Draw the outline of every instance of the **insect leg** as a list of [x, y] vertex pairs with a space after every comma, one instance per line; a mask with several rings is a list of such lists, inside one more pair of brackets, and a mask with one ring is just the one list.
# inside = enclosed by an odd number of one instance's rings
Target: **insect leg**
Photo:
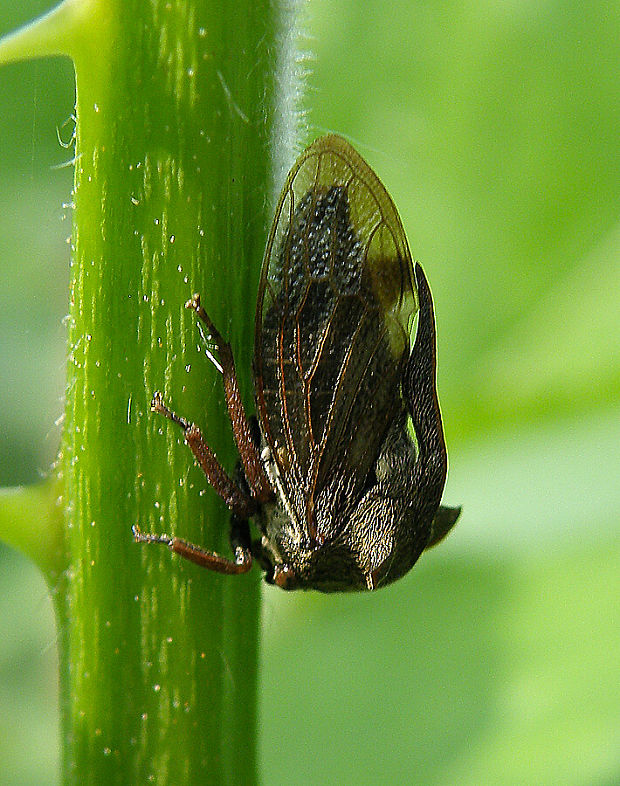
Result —
[[236, 444], [253, 497], [261, 503], [266, 502], [273, 498], [273, 492], [271, 488], [260, 458], [260, 453], [256, 443], [252, 438], [251, 431], [240, 394], [236, 374], [233, 354], [230, 344], [224, 340], [201, 304], [199, 295], [195, 294], [186, 304], [187, 308], [193, 309], [207, 328], [211, 337], [217, 346], [220, 360], [224, 386], [226, 402]]
[[403, 374], [402, 391], [414, 428], [419, 448], [419, 453], [414, 469], [414, 483], [421, 493], [416, 496], [424, 502], [424, 507], [434, 514], [440, 503], [447, 472], [447, 456], [442, 423], [436, 388], [436, 339], [433, 303], [429, 286], [421, 266], [416, 263], [415, 270], [420, 306], [418, 328], [415, 342]]
[[252, 568], [252, 557], [249, 549], [238, 543], [234, 548], [235, 557], [234, 561], [226, 558], [214, 552], [208, 551], [189, 542], [181, 539], [163, 534], [142, 533], [138, 526], [134, 525], [132, 531], [136, 542], [145, 543], [160, 543], [168, 546], [170, 550], [182, 557], [202, 567], [224, 574], [235, 575], [247, 572]]
[[183, 429], [186, 442], [210, 484], [227, 505], [238, 517], [248, 519], [256, 510], [256, 503], [225, 471], [204, 439], [200, 430], [196, 425], [188, 422], [165, 406], [160, 392], [155, 392], [151, 402], [151, 410], [163, 415], [178, 425]]

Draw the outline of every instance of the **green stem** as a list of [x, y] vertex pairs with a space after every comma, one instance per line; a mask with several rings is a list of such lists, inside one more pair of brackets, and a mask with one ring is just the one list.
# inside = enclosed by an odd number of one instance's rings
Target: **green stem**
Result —
[[76, 65], [77, 125], [75, 196], [66, 418], [58, 471], [64, 503], [61, 556], [46, 574], [52, 585], [60, 637], [61, 699], [65, 783], [252, 783], [256, 781], [256, 694], [259, 617], [259, 573], [230, 579], [182, 563], [165, 549], [139, 547], [131, 540], [131, 524], [158, 531], [168, 530], [227, 554], [228, 512], [196, 468], [177, 428], [149, 412], [151, 393], [160, 388], [176, 411], [201, 425], [222, 463], [231, 471], [235, 457], [218, 374], [206, 358], [194, 316], [182, 306], [198, 290], [209, 313], [234, 346], [244, 400], [251, 402], [250, 370], [254, 301], [276, 169], [291, 153], [281, 151], [296, 89], [286, 47], [292, 20], [283, 3], [251, 0], [175, 0], [163, 4], [140, 0], [68, 0], [38, 28], [26, 29], [20, 54], [18, 33], [0, 53], [0, 61], [53, 52], [69, 53]]

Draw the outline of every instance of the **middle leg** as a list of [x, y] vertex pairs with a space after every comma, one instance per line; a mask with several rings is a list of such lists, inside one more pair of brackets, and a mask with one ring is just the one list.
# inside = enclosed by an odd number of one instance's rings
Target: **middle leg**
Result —
[[160, 392], [156, 392], [151, 402], [151, 410], [162, 415], [178, 425], [183, 429], [186, 442], [210, 484], [235, 515], [242, 519], [247, 519], [256, 511], [257, 507], [256, 501], [231, 478], [221, 465], [204, 439], [200, 430], [196, 425], [187, 421], [168, 408], [164, 403]]

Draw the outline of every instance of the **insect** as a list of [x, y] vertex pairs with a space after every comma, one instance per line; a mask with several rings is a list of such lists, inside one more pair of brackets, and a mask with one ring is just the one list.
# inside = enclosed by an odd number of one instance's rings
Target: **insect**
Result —
[[[363, 158], [341, 136], [327, 135], [311, 144], [292, 167], [280, 198], [264, 256], [257, 301], [253, 366], [256, 417], [247, 419], [241, 400], [231, 348], [211, 321], [196, 294], [187, 304], [204, 324], [218, 352], [228, 412], [241, 461], [234, 478], [222, 468], [198, 428], [170, 410], [157, 392], [150, 407], [182, 427], [186, 442], [211, 485], [231, 509], [230, 540], [234, 556], [232, 560], [178, 538], [132, 530], [137, 542], [165, 544], [175, 553], [209, 569], [228, 574], [246, 573], [255, 559], [264, 568], [266, 581], [288, 590], [299, 588], [323, 591], [375, 590], [407, 574], [422, 552], [442, 539], [456, 522], [461, 509], [440, 506], [447, 470], [447, 457], [436, 387], [436, 347], [433, 303], [427, 280], [419, 264], [414, 266], [399, 215], [385, 188]], [[252, 540], [249, 519], [253, 520], [261, 536]], [[416, 337], [412, 347], [410, 336], [418, 310]]]

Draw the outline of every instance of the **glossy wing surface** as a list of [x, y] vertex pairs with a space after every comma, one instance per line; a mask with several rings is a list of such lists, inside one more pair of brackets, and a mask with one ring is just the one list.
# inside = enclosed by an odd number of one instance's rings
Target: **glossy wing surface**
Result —
[[294, 165], [281, 195], [263, 263], [257, 306], [254, 362], [257, 412], [265, 438], [278, 468], [284, 494], [294, 517], [316, 543], [335, 536], [346, 517], [348, 505], [358, 497], [378, 454], [385, 432], [400, 404], [400, 379], [403, 360], [408, 357], [411, 322], [417, 308], [413, 269], [405, 234], [394, 204], [373, 171], [343, 138], [327, 135], [311, 145]]

